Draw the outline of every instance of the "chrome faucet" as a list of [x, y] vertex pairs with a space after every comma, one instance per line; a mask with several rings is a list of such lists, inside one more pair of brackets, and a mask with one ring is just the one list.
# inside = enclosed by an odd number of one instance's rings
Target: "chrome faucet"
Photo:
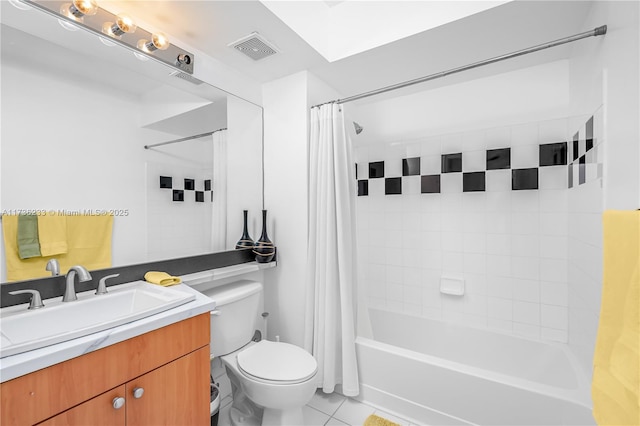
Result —
[[50, 259], [47, 263], [45, 269], [48, 271], [50, 271], [52, 276], [59, 276], [60, 274], [60, 267], [59, 262], [55, 259]]
[[89, 272], [82, 266], [77, 265], [70, 268], [66, 275], [66, 286], [64, 295], [62, 301], [64, 302], [68, 302], [77, 300], [77, 297], [75, 289], [75, 277], [77, 272], [79, 282], [83, 282], [91, 280], [92, 278]]

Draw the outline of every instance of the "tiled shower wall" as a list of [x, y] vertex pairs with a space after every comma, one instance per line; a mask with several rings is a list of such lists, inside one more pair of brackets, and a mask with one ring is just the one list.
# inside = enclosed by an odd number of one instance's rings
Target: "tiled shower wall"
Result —
[[[431, 137], [356, 148], [358, 186], [357, 209], [360, 275], [370, 306], [499, 330], [511, 333], [564, 342], [568, 340], [569, 308], [569, 181], [576, 186], [598, 180], [595, 149], [588, 159], [595, 165], [587, 167], [586, 155], [580, 167], [580, 159], [586, 151], [584, 133], [577, 145], [579, 157], [572, 167], [574, 147], [572, 136], [576, 130], [576, 119], [563, 119]], [[463, 297], [439, 293], [441, 277], [463, 278], [466, 286]], [[569, 178], [569, 169], [577, 176]]]

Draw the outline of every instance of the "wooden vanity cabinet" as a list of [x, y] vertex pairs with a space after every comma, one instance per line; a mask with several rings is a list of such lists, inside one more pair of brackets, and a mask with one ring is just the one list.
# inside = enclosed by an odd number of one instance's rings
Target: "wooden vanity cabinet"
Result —
[[[49, 426], [68, 425], [209, 425], [209, 338], [210, 314], [206, 313], [162, 328], [0, 384], [1, 416], [2, 425], [31, 425], [40, 424]], [[114, 408], [115, 398], [123, 398], [124, 404], [119, 408]]]

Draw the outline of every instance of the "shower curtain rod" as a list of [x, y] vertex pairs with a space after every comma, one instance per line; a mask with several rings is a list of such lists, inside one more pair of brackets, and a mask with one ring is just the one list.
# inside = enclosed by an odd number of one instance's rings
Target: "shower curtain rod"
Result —
[[153, 147], [159, 146], [176, 143], [208, 136], [220, 131], [227, 130], [227, 128], [222, 128], [217, 130], [196, 135], [186, 137], [178, 139], [165, 142], [148, 145], [143, 146], [145, 149], [149, 149]]
[[464, 71], [531, 53], [564, 44], [590, 37], [605, 35], [607, 31], [607, 25], [602, 25], [592, 30], [584, 32], [571, 36], [538, 45], [510, 53], [451, 69], [389, 86], [363, 93], [344, 98], [322, 103], [312, 106], [313, 108], [328, 104], [342, 104], [376, 95], [443, 77]]

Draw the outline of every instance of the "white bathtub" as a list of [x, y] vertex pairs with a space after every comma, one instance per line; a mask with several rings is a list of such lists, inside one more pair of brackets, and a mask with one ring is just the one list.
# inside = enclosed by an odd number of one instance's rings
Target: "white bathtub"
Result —
[[374, 309], [369, 309], [374, 340], [360, 337], [356, 339], [361, 387], [361, 399], [412, 418], [424, 425], [455, 425], [466, 424], [491, 425], [594, 425], [590, 406], [589, 385], [566, 345], [545, 343], [500, 333]]

